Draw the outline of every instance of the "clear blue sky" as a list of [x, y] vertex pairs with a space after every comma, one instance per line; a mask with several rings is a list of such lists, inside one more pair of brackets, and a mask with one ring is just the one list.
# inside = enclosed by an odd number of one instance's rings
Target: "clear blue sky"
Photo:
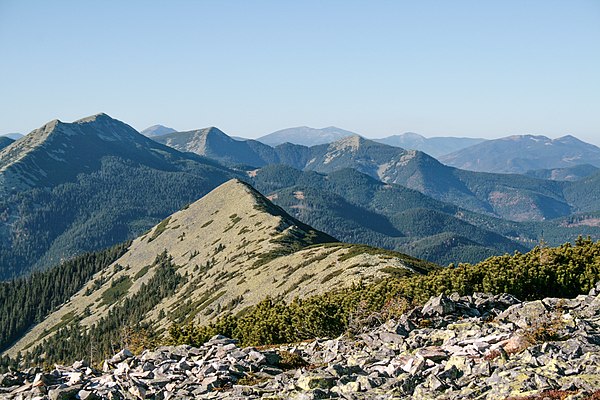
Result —
[[600, 145], [600, 1], [504, 1], [120, 1], [0, 0], [0, 133], [27, 132], [54, 118], [69, 121], [102, 111], [139, 129], [158, 123], [183, 130], [215, 125], [232, 135], [255, 137], [286, 127], [304, 125], [319, 127], [334, 125], [376, 138], [413, 130], [426, 136], [450, 135], [492, 137], [531, 133], [554, 137], [571, 134]]

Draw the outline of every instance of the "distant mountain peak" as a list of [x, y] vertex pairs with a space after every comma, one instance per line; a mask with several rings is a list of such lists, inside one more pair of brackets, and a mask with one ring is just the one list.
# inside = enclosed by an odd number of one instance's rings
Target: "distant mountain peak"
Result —
[[443, 156], [439, 160], [448, 165], [459, 168], [482, 172], [523, 173], [530, 171], [560, 169], [573, 167], [584, 164], [589, 164], [600, 167], [600, 149], [596, 146], [582, 141], [570, 135], [555, 139], [551, 139], [543, 135], [523, 134], [525, 135], [515, 135], [483, 142]]
[[9, 133], [1, 135], [0, 137], [5, 137], [9, 138], [13, 140], [17, 140], [23, 137], [24, 135], [20, 133], [14, 132], [13, 133]]
[[318, 129], [305, 126], [300, 126], [296, 127], [283, 129], [261, 137], [256, 140], [271, 146], [276, 146], [287, 142], [300, 145], [309, 146], [332, 143], [344, 137], [357, 135], [356, 133], [333, 126]]
[[208, 127], [207, 127], [200, 130], [200, 132], [206, 135], [216, 135], [229, 138], [229, 136], [223, 132], [223, 131], [216, 127], [212, 126]]
[[220, 162], [232, 165], [243, 165], [260, 167], [270, 163], [276, 163], [279, 161], [274, 153], [274, 149], [262, 143], [252, 140], [237, 140], [229, 136], [217, 127], [212, 126], [204, 128], [190, 131], [180, 132], [175, 132], [160, 136], [152, 137], [153, 140], [183, 152], [191, 152], [203, 156], [217, 160]]
[[419, 138], [420, 139], [425, 139], [425, 137], [424, 136], [414, 132], [405, 132], [405, 133], [396, 136], [403, 136], [407, 138], [411, 138], [415, 139]]
[[543, 135], [527, 134], [524, 134], [520, 135], [512, 135], [497, 139], [497, 140], [512, 141], [528, 141], [541, 142], [539, 141], [546, 142], [553, 142], [551, 141], [553, 140], [548, 137]]
[[114, 119], [105, 113], [101, 112], [96, 114], [76, 120], [76, 121], [73, 122], [76, 123], [80, 124], [93, 122], [104, 121], [111, 121]]
[[[148, 150], [159, 145], [141, 135], [130, 126], [103, 113], [100, 113], [68, 123], [55, 119], [34, 130], [20, 140], [0, 151], [0, 192], [21, 190], [37, 186], [50, 186], [73, 179], [79, 171], [87, 170], [98, 163], [103, 156], [114, 155], [129, 157], [140, 156], [152, 163], [151, 159], [158, 156]], [[52, 171], [51, 175], [46, 171]]]
[[558, 138], [559, 139], [571, 139], [569, 140], [573, 139], [579, 141], [579, 139], [572, 135], [568, 134]]
[[435, 157], [439, 157], [484, 141], [484, 139], [476, 138], [454, 137], [433, 137], [427, 138], [417, 133], [411, 132], [406, 132], [399, 135], [395, 135], [379, 139], [373, 139], [374, 141], [385, 144], [406, 149], [413, 149], [421, 151]]
[[572, 135], [568, 134], [568, 135], [563, 136], [556, 139], [553, 141], [560, 143], [573, 144], [577, 145], [586, 144], [586, 142], [584, 142], [578, 138]]
[[154, 137], [168, 134], [176, 132], [176, 130], [172, 128], [164, 126], [164, 125], [157, 124], [149, 127], [141, 131], [140, 133], [148, 137]]

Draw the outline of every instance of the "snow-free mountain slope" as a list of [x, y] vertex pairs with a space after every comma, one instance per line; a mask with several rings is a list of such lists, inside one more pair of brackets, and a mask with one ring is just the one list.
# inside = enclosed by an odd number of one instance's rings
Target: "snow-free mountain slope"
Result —
[[[344, 169], [324, 175], [309, 171], [300, 172], [289, 167], [280, 165], [266, 167], [252, 172], [252, 182], [255, 187], [292, 215], [318, 229], [325, 230], [343, 241], [369, 244], [392, 249], [444, 265], [461, 260], [465, 262], [476, 262], [495, 254], [511, 253], [516, 250], [524, 251], [527, 247], [511, 238], [504, 236], [490, 229], [465, 220], [466, 210], [433, 199], [418, 192], [398, 185], [386, 184], [352, 169]], [[477, 219], [488, 221], [492, 220], [478, 214]], [[518, 227], [512, 230], [518, 232]]]
[[312, 146], [322, 144], [330, 143], [345, 137], [358, 135], [356, 133], [332, 126], [319, 129], [304, 126], [280, 130], [258, 138], [257, 140], [267, 145], [274, 146], [285, 143], [289, 143], [307, 146]]
[[253, 166], [262, 166], [271, 163], [276, 163], [278, 160], [274, 150], [270, 147], [257, 141], [249, 140], [239, 141], [230, 137], [217, 128], [212, 127], [202, 129], [184, 132], [177, 132], [155, 137], [153, 137], [154, 140], [183, 152], [191, 152], [229, 164], [245, 164]]
[[131, 127], [104, 114], [99, 114], [70, 123], [52, 121], [0, 151], [0, 209], [4, 216], [0, 223], [0, 280], [17, 275], [34, 267], [45, 267], [83, 252], [104, 248], [134, 237], [177, 209], [203, 195], [223, 182], [236, 176], [234, 172], [214, 162], [189, 153], [185, 154], [158, 143], [140, 134]]
[[571, 167], [547, 169], [531, 170], [526, 172], [525, 175], [541, 179], [544, 179], [560, 181], [576, 181], [600, 172], [600, 168], [589, 164], [584, 164]]
[[146, 136], [151, 137], [159, 136], [171, 133], [176, 132], [176, 130], [172, 128], [161, 125], [153, 125], [141, 131], [140, 133]]
[[374, 141], [406, 149], [417, 150], [424, 152], [436, 158], [462, 149], [485, 141], [485, 139], [477, 138], [455, 137], [435, 137], [427, 138], [416, 133], [408, 132], [400, 135], [395, 135], [379, 139], [373, 139]]
[[369, 175], [386, 183], [395, 183], [421, 192], [431, 197], [475, 212], [488, 214], [512, 220], [532, 220], [558, 217], [570, 214], [571, 208], [562, 195], [562, 187], [558, 182], [544, 181], [528, 177], [478, 173], [445, 166], [432, 157], [420, 151], [402, 149], [358, 137], [351, 137], [326, 145], [310, 147], [310, 158], [304, 169], [328, 173], [344, 168], [352, 168]]
[[49, 187], [75, 179], [78, 174], [92, 171], [100, 167], [101, 158], [110, 156], [126, 158], [150, 167], [168, 168], [169, 158], [178, 157], [172, 149], [162, 146], [140, 134], [128, 125], [101, 113], [69, 123], [54, 120], [35, 130], [22, 139], [3, 149], [0, 153], [0, 190], [4, 193], [29, 189], [36, 187]]
[[[355, 252], [356, 246], [335, 242], [333, 238], [298, 221], [270, 202], [250, 186], [235, 179], [223, 184], [201, 199], [170, 216], [133, 242], [128, 251], [112, 265], [99, 273], [66, 304], [28, 332], [8, 353], [13, 354], [55, 332], [58, 325], [65, 325], [81, 315], [80, 325], [85, 329], [107, 314], [112, 307], [138, 292], [157, 272], [160, 267], [154, 262], [165, 251], [177, 268], [177, 274], [184, 278], [174, 295], [164, 297], [143, 319], [158, 326], [166, 327], [173, 322], [195, 321], [204, 323], [228, 311], [235, 313], [268, 297], [282, 296], [289, 300], [323, 292], [364, 279], [387, 277], [386, 271], [422, 272], [431, 265], [401, 254], [361, 246], [361, 252]], [[114, 296], [117, 286], [121, 295]]]
[[4, 134], [0, 136], [3, 137], [7, 137], [13, 140], [17, 140], [23, 137], [24, 135], [20, 133], [7, 133], [9, 134]]
[[387, 183], [395, 183], [416, 190], [435, 199], [475, 212], [516, 221], [541, 220], [563, 217], [590, 208], [576, 199], [566, 200], [564, 192], [565, 187], [562, 183], [526, 176], [485, 173], [463, 170], [447, 166], [421, 151], [407, 150], [366, 139], [356, 135], [343, 138], [334, 142], [310, 147], [288, 143], [281, 144], [273, 148], [252, 140], [236, 141], [214, 127], [210, 129], [167, 135], [168, 141], [163, 141], [179, 149], [193, 151], [204, 156], [232, 164], [244, 164], [258, 168], [270, 164], [284, 164], [300, 170], [309, 170], [325, 173], [329, 173], [346, 168], [352, 168]]
[[[451, 253], [445, 250], [483, 245], [485, 252], [470, 251], [469, 259], [514, 249], [506, 248], [514, 238], [520, 243], [530, 247], [540, 236], [540, 230], [507, 227], [500, 232], [498, 218], [520, 221], [539, 221], [570, 217], [574, 213], [587, 212], [573, 217], [577, 223], [566, 221], [566, 227], [582, 227], [580, 233], [586, 233], [595, 216], [590, 214], [598, 210], [596, 195], [600, 190], [600, 181], [593, 179], [570, 183], [536, 179], [527, 176], [480, 173], [448, 167], [422, 152], [385, 145], [356, 136], [347, 137], [332, 143], [310, 147], [286, 143], [273, 148], [256, 141], [236, 141], [215, 128], [187, 133], [201, 145], [186, 149], [202, 152], [204, 157], [165, 146], [140, 134], [126, 124], [101, 114], [72, 123], [53, 121], [0, 151], [0, 189], [5, 195], [0, 200], [0, 211], [5, 218], [0, 223], [0, 278], [13, 277], [35, 267], [45, 267], [83, 252], [104, 248], [134, 237], [182, 206], [195, 200], [228, 179], [238, 177], [250, 180], [256, 168], [271, 164], [285, 164], [301, 170], [330, 174], [348, 168], [357, 170], [387, 184], [397, 184], [416, 190], [429, 197], [422, 200], [423, 210], [400, 210], [397, 216], [387, 215], [378, 219], [366, 205], [354, 203], [347, 193], [309, 191], [307, 185], [306, 198], [317, 206], [289, 211], [307, 221], [319, 221], [318, 228], [330, 233], [341, 232], [346, 240], [399, 249], [429, 259], [446, 251], [454, 260], [464, 253]], [[439, 206], [429, 204], [433, 199], [476, 214], [470, 220], [455, 213], [430, 218]], [[429, 237], [445, 244], [426, 254], [419, 250]], [[410, 248], [399, 242], [398, 232], [421, 243]], [[484, 229], [472, 238], [465, 232], [470, 225]], [[553, 229], [554, 236], [563, 243], [574, 236], [560, 236], [562, 229]], [[237, 165], [234, 171], [206, 157]], [[363, 221], [376, 221], [389, 220], [378, 227]], [[246, 165], [250, 175], [240, 173], [238, 165]], [[417, 231], [409, 229], [411, 223], [423, 225]], [[489, 237], [488, 232], [500, 233], [500, 238]], [[188, 138], [181, 143], [186, 146], [195, 141]], [[335, 220], [326, 218], [331, 213], [336, 214]], [[344, 210], [327, 210], [342, 205]], [[358, 179], [349, 186], [361, 185]], [[294, 191], [280, 194], [291, 197]]]
[[499, 139], [489, 140], [447, 155], [440, 157], [440, 161], [447, 165], [453, 166], [462, 169], [484, 172], [507, 173], [524, 173], [531, 170], [565, 168], [583, 164], [590, 164], [600, 168], [600, 149], [596, 146], [582, 141], [570, 135], [565, 136], [555, 139], [550, 139], [544, 136], [524, 135], [515, 135]]
[[529, 177], [522, 177], [465, 171], [443, 165], [431, 156], [417, 150], [407, 150], [366, 139], [357, 135], [345, 137], [334, 142], [309, 147], [290, 143], [284, 143], [273, 148], [251, 140], [243, 142], [234, 140], [215, 128], [167, 135], [159, 140], [176, 148], [189, 151], [224, 162], [259, 167], [270, 164], [285, 164], [298, 169], [329, 173], [346, 168], [352, 168], [387, 183], [396, 183], [419, 191], [433, 198], [476, 212], [519, 221], [526, 220], [537, 220], [567, 216], [573, 209], [562, 194], [562, 188], [558, 183], [543, 181]]
[[0, 150], [8, 146], [14, 142], [14, 139], [12, 139], [6, 136], [0, 136]]

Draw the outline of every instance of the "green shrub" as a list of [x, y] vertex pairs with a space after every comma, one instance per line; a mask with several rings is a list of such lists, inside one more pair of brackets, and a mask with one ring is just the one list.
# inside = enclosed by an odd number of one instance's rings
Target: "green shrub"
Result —
[[[589, 291], [600, 278], [600, 242], [594, 243], [589, 239], [579, 238], [574, 246], [568, 243], [555, 248], [535, 248], [527, 253], [492, 257], [478, 264], [460, 264], [459, 266], [433, 270], [426, 275], [403, 276], [389, 269], [385, 271], [395, 276], [370, 284], [361, 283], [302, 300], [296, 299], [288, 303], [280, 299], [269, 298], [235, 316], [229, 314], [206, 326], [189, 325], [172, 327], [170, 342], [175, 343], [199, 344], [218, 333], [239, 339], [242, 345], [261, 345], [293, 342], [317, 337], [336, 336], [346, 332], [350, 321], [367, 321], [371, 315], [375, 315], [379, 323], [388, 318], [396, 317], [413, 305], [422, 304], [431, 297], [439, 294], [456, 292], [463, 295], [475, 292], [510, 293], [522, 300], [532, 300], [547, 297], [573, 297]], [[542, 327], [539, 337], [550, 333], [552, 327]]]

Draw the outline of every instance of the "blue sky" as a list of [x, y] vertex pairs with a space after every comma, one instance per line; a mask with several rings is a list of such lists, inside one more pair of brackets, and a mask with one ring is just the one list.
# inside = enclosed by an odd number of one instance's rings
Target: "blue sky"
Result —
[[374, 138], [411, 131], [430, 136], [496, 137], [528, 133], [557, 137], [568, 133], [600, 145], [600, 1], [225, 1], [50, 1], [0, 0], [0, 133], [27, 132], [54, 118], [69, 121], [102, 111], [139, 129], [158, 123], [184, 130], [214, 125], [232, 135], [255, 137], [286, 127], [304, 125], [319, 127], [334, 125]]

